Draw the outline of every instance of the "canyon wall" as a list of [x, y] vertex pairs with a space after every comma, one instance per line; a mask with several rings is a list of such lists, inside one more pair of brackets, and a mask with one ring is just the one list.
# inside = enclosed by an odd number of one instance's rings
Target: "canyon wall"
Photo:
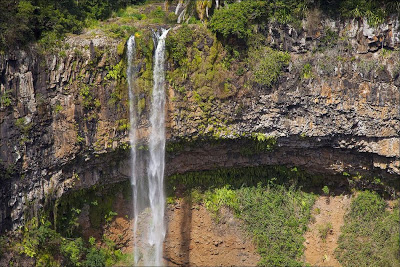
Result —
[[[400, 45], [399, 21], [392, 19], [376, 28], [369, 27], [367, 23], [355, 20], [344, 22], [321, 20], [318, 25], [310, 28], [306, 20], [302, 29], [296, 29], [287, 25], [270, 25], [259, 29], [269, 46], [288, 51], [292, 59], [273, 86], [259, 86], [253, 83], [252, 71], [241, 57], [232, 60], [228, 66], [224, 60], [229, 54], [218, 39], [202, 26], [190, 25], [193, 36], [184, 55], [191, 64], [184, 74], [179, 73], [180, 66], [169, 57], [167, 65], [168, 90], [167, 111], [167, 175], [189, 171], [264, 165], [278, 165], [297, 166], [310, 172], [324, 175], [327, 179], [345, 173], [373, 176], [395, 181], [400, 174], [400, 56], [396, 50]], [[68, 37], [60, 47], [44, 51], [35, 46], [0, 55], [0, 232], [17, 227], [40, 208], [51, 203], [68, 191], [89, 187], [96, 184], [116, 182], [129, 179], [128, 93], [124, 74], [126, 63], [124, 52], [125, 39], [112, 38], [100, 32], [89, 31], [81, 35]], [[147, 106], [149, 102], [151, 81], [144, 76], [151, 71], [151, 63], [143, 49], [138, 54], [139, 77], [137, 87], [142, 93], [138, 103], [141, 110], [139, 136], [145, 142], [149, 127]], [[333, 43], [327, 42], [326, 36], [333, 33], [337, 37]], [[143, 47], [147, 45], [151, 49], [151, 39], [143, 37]], [[144, 33], [151, 29], [135, 25]], [[211, 66], [205, 66], [214, 52]], [[176, 26], [171, 33], [178, 31], [181, 26]], [[307, 64], [312, 68], [304, 72]]]

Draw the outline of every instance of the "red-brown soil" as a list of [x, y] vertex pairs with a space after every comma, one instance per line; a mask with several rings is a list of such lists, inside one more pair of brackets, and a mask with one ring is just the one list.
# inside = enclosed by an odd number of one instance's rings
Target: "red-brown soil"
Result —
[[181, 200], [175, 205], [169, 207], [168, 214], [168, 230], [164, 246], [164, 256], [168, 265], [173, 264], [188, 266], [255, 266], [260, 258], [256, 252], [256, 248], [240, 229], [239, 223], [229, 212], [225, 212], [221, 221], [218, 225], [203, 205], [193, 205], [188, 201]]
[[[313, 212], [314, 219], [309, 225], [309, 229], [305, 235], [305, 262], [310, 264], [313, 266], [342, 266], [334, 257], [334, 252], [337, 246], [337, 242], [340, 235], [340, 229], [344, 222], [344, 216], [350, 207], [351, 197], [346, 195], [344, 196], [336, 196], [332, 197], [320, 196], [313, 206]], [[320, 226], [326, 225], [327, 223], [331, 223], [332, 227], [327, 235], [326, 240], [323, 240], [319, 231]]]
[[[250, 238], [245, 235], [240, 226], [240, 222], [236, 219], [228, 211], [224, 211], [219, 223], [214, 220], [211, 215], [203, 205], [197, 204], [192, 204], [188, 201], [182, 199], [173, 204], [168, 205], [166, 214], [167, 228], [167, 232], [164, 244], [164, 264], [168, 266], [255, 266], [260, 258]], [[122, 198], [118, 197], [114, 207], [115, 210], [118, 214], [111, 224], [105, 227], [104, 234], [116, 243], [121, 250], [126, 253], [133, 251], [133, 237], [132, 230], [133, 220], [131, 214], [131, 208]]]

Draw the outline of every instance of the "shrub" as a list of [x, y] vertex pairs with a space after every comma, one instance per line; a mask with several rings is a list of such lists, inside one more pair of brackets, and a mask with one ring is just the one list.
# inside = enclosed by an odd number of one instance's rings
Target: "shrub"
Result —
[[21, 252], [30, 257], [36, 258], [37, 266], [56, 266], [57, 264], [54, 259], [53, 255], [57, 253], [59, 245], [61, 241], [61, 237], [56, 231], [51, 228], [51, 223], [44, 217], [39, 218], [41, 219], [34, 218], [26, 223], [23, 229], [22, 236], [21, 246], [22, 250]]
[[359, 219], [360, 220], [369, 221], [375, 219], [384, 214], [386, 206], [385, 202], [377, 193], [367, 191], [362, 193], [352, 202], [351, 206], [350, 217]]
[[290, 55], [286, 52], [278, 51], [268, 47], [264, 47], [266, 48], [252, 50], [249, 54], [249, 64], [252, 66], [254, 82], [258, 83], [260, 85], [269, 87], [273, 85], [278, 79], [281, 73], [284, 66], [287, 66], [290, 60]]
[[322, 190], [325, 195], [329, 195], [330, 191], [328, 187], [329, 186], [324, 186], [322, 189]]
[[108, 72], [104, 79], [105, 80], [120, 80], [124, 78], [126, 78], [126, 70], [125, 72], [126, 66], [122, 60], [120, 62], [115, 65], [111, 67], [111, 69], [107, 67]]
[[193, 31], [185, 24], [183, 24], [177, 31], [173, 32], [172, 32], [167, 36], [166, 43], [166, 48], [168, 52], [169, 57], [173, 59], [173, 60], [176, 64], [181, 65], [183, 64], [183, 60], [186, 58], [187, 54], [187, 48], [188, 44], [192, 42], [193, 38]]
[[82, 266], [81, 260], [84, 250], [84, 246], [82, 238], [76, 238], [78, 239], [74, 239], [68, 240], [70, 239], [64, 239], [61, 244], [60, 250], [63, 255], [66, 259], [66, 264], [72, 266]]
[[332, 228], [332, 223], [330, 222], [327, 223], [319, 225], [318, 226], [317, 228], [321, 239], [324, 241], [326, 240], [328, 234]]
[[399, 249], [400, 236], [399, 226], [400, 222], [399, 209], [395, 208], [392, 212], [386, 211], [386, 203], [380, 196], [372, 192], [366, 191], [361, 193], [352, 201], [350, 213], [345, 216], [345, 225], [341, 228], [342, 233], [338, 241], [338, 247], [335, 252], [336, 257], [343, 266], [400, 266], [400, 261], [398, 257]]
[[310, 79], [312, 76], [312, 67], [310, 63], [306, 63], [303, 67], [301, 73], [302, 80], [303, 79]]
[[209, 26], [212, 31], [220, 35], [224, 38], [228, 38], [233, 37], [241, 39], [246, 39], [250, 36], [252, 32], [250, 26], [254, 23], [262, 19], [267, 17], [268, 10], [267, 6], [265, 2], [257, 1], [242, 1], [244, 2], [233, 3], [227, 8], [223, 8], [216, 10], [210, 21]]
[[239, 204], [236, 193], [234, 190], [230, 189], [229, 185], [215, 190], [206, 192], [205, 199], [205, 204], [206, 208], [212, 212], [217, 220], [218, 222], [219, 216], [219, 211], [222, 206], [225, 206], [231, 209], [235, 212], [239, 212]]
[[0, 106], [3, 107], [7, 107], [11, 106], [12, 102], [11, 95], [11, 91], [5, 91], [3, 95], [0, 98]]
[[102, 267], [106, 266], [106, 256], [104, 252], [94, 247], [92, 247], [86, 256], [86, 260], [83, 262], [83, 266], [88, 267]]

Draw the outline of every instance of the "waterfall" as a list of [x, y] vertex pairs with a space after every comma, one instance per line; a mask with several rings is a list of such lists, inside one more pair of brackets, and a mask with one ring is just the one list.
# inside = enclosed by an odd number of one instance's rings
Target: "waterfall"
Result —
[[186, 12], [186, 9], [183, 9], [178, 17], [177, 22], [179, 24], [184, 20]]
[[[165, 204], [164, 179], [165, 157], [165, 72], [164, 68], [165, 60], [165, 39], [169, 30], [162, 29], [160, 33], [154, 31], [153, 38], [155, 46], [153, 79], [154, 83], [152, 94], [152, 100], [150, 110], [150, 124], [151, 128], [149, 136], [148, 152], [137, 149], [138, 145], [138, 139], [136, 133], [138, 129], [138, 107], [137, 109], [138, 96], [135, 92], [135, 77], [137, 72], [134, 63], [135, 55], [135, 37], [131, 36], [127, 43], [127, 76], [129, 95], [130, 136], [131, 150], [131, 179], [133, 198], [133, 236], [135, 265], [152, 266], [162, 266], [163, 243], [166, 232], [164, 221]], [[149, 153], [145, 156], [143, 153]]]
[[129, 39], [127, 43], [127, 80], [128, 84], [129, 104], [130, 130], [129, 136], [130, 140], [131, 150], [131, 179], [133, 202], [133, 213], [134, 217], [133, 230], [133, 239], [134, 247], [135, 263], [137, 264], [139, 252], [137, 244], [137, 229], [139, 212], [138, 195], [139, 176], [137, 160], [137, 140], [136, 136], [137, 122], [137, 115], [135, 107], [134, 81], [135, 75], [134, 61], [136, 49], [135, 42], [135, 37], [133, 34]]
[[154, 82], [152, 96], [152, 101], [150, 113], [150, 120], [151, 128], [149, 140], [149, 148], [150, 156], [148, 168], [149, 196], [152, 220], [150, 225], [149, 244], [154, 246], [154, 259], [147, 264], [159, 266], [162, 265], [162, 260], [163, 242], [166, 232], [164, 221], [165, 202], [164, 181], [165, 155], [165, 87], [165, 72], [164, 68], [165, 54], [165, 39], [169, 30], [162, 29], [161, 34], [154, 32], [154, 42], [156, 48], [154, 58], [154, 67], [153, 76]]
[[179, 1], [176, 7], [175, 11], [175, 15], [178, 15], [179, 10], [182, 5], [182, 3], [183, 2]]

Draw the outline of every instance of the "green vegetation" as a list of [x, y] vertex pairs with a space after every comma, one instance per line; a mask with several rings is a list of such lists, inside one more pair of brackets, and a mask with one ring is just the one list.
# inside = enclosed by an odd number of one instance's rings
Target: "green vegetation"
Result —
[[107, 65], [106, 70], [107, 68], [108, 72], [104, 79], [107, 80], [120, 80], [124, 78], [126, 78], [126, 66], [122, 60], [120, 62], [110, 68]]
[[17, 173], [17, 169], [15, 165], [16, 164], [12, 164], [4, 165], [5, 164], [0, 161], [0, 180], [3, 179], [5, 180], [13, 178]]
[[325, 27], [323, 36], [320, 39], [320, 41], [318, 49], [320, 52], [324, 52], [326, 49], [335, 47], [337, 45], [338, 39], [339, 38], [338, 33], [334, 31], [330, 28], [326, 28]]
[[304, 266], [300, 259], [304, 249], [303, 244], [304, 240], [303, 235], [306, 230], [310, 217], [310, 211], [315, 199], [313, 195], [302, 192], [293, 187], [287, 188], [283, 186], [273, 186], [264, 188], [260, 186], [256, 187], [240, 189], [237, 194], [240, 202], [238, 211], [241, 211], [238, 217], [243, 219], [249, 231], [253, 234], [261, 260], [258, 265], [265, 266]]
[[[24, 227], [20, 229], [16, 235], [16, 240], [9, 240], [7, 247], [0, 246], [0, 254], [7, 250], [11, 250], [15, 253], [22, 254], [35, 259], [36, 266], [130, 266], [133, 261], [133, 256], [131, 253], [127, 254], [123, 254], [120, 249], [108, 236], [103, 233], [98, 241], [93, 237], [83, 238], [78, 218], [82, 215], [83, 205], [89, 205], [89, 218], [92, 229], [101, 229], [101, 226], [111, 223], [117, 214], [112, 208], [116, 198], [117, 192], [123, 194], [124, 199], [129, 199], [131, 192], [128, 180], [126, 183], [120, 183], [116, 185], [105, 187], [96, 186], [89, 189], [77, 191], [64, 196], [54, 203], [52, 216], [48, 216], [51, 207], [47, 206], [46, 211], [38, 210], [38, 217], [27, 220]], [[71, 175], [79, 180], [79, 176], [75, 172]], [[6, 244], [2, 238], [0, 238], [0, 245]], [[53, 223], [50, 221], [54, 219]]]
[[64, 239], [64, 242], [61, 243], [60, 249], [61, 253], [65, 256], [66, 260], [66, 265], [71, 266], [82, 266], [81, 261], [83, 257], [84, 247], [84, 242], [82, 238], [77, 238], [72, 240]]
[[173, 196], [175, 195], [177, 188], [184, 189], [188, 192], [194, 189], [200, 190], [202, 192], [227, 186], [231, 189], [235, 190], [244, 187], [258, 186], [260, 184], [264, 187], [273, 182], [274, 184], [283, 185], [295, 185], [302, 186], [302, 188], [321, 188], [323, 185], [323, 180], [320, 176], [307, 174], [307, 173], [295, 167], [291, 168], [283, 166], [261, 166], [257, 167], [231, 168], [224, 168], [201, 172], [188, 172], [184, 174], [176, 174], [168, 177], [166, 186], [168, 195]]
[[186, 24], [183, 24], [177, 31], [171, 32], [166, 40], [166, 48], [169, 54], [169, 57], [172, 58], [175, 63], [179, 66], [183, 65], [185, 64], [184, 60], [186, 59], [187, 55], [187, 45], [193, 41], [193, 32], [190, 27]]
[[271, 182], [266, 186], [262, 186], [260, 182], [258, 186], [244, 187], [237, 189], [233, 189], [227, 186], [206, 191], [204, 195], [204, 204], [215, 216], [218, 222], [220, 217], [219, 212], [222, 207], [226, 207], [233, 211], [236, 217], [242, 219], [248, 232], [252, 235], [257, 246], [258, 251], [261, 255], [260, 266], [304, 266], [300, 259], [304, 249], [303, 244], [304, 240], [303, 235], [307, 228], [307, 225], [311, 216], [311, 208], [316, 198], [311, 194], [304, 193], [292, 186], [288, 188], [282, 185], [276, 185]]
[[126, 66], [127, 68], [126, 61], [123, 59], [111, 67], [107, 66], [106, 69], [108, 72], [106, 76], [104, 78], [105, 81], [109, 83], [113, 81], [116, 81], [116, 85], [110, 95], [110, 97], [108, 103], [111, 106], [117, 106], [118, 109], [122, 109], [122, 107], [125, 103], [122, 100], [127, 98], [128, 93], [126, 89], [127, 88], [126, 71]]
[[117, 130], [122, 132], [128, 130], [130, 126], [129, 121], [128, 119], [120, 119], [122, 120], [117, 120]]
[[88, 110], [99, 109], [101, 105], [100, 101], [93, 96], [93, 92], [91, 91], [89, 86], [85, 84], [83, 84], [79, 92], [79, 93], [82, 98], [84, 108]]
[[[142, 14], [138, 8], [129, 5], [144, 3], [144, 0], [61, 0], [23, 0], [15, 1], [1, 0], [0, 4], [4, 7], [0, 14], [0, 50], [3, 51], [13, 47], [26, 44], [33, 40], [39, 40], [44, 45], [57, 43], [61, 45], [60, 40], [67, 33], [80, 33], [84, 27], [97, 27], [99, 24], [98, 20], [104, 20], [113, 15], [121, 18], [122, 26], [117, 23], [108, 23], [103, 29], [116, 38], [125, 37], [127, 33], [133, 30], [128, 24], [139, 20], [158, 24], [175, 23], [177, 18], [173, 12], [169, 13], [159, 6], [147, 14]], [[254, 34], [255, 25], [264, 25], [269, 21], [298, 26], [311, 10], [318, 8], [330, 16], [339, 16], [343, 18], [367, 18], [369, 23], [374, 26], [384, 21], [391, 14], [400, 12], [400, 6], [396, 0], [350, 0], [334, 1], [318, 0], [314, 1], [308, 0], [277, 0], [273, 1], [261, 0], [245, 0], [238, 2], [229, 0], [223, 1], [219, 2], [226, 7], [218, 9], [214, 9], [212, 1], [209, 1], [210, 19], [204, 15], [205, 4], [199, 8], [195, 1], [190, 1], [188, 8], [188, 13], [191, 18], [188, 23], [196, 23], [198, 18], [209, 21], [208, 25], [211, 30], [226, 40], [232, 39], [247, 40]]]
[[272, 136], [267, 136], [261, 133], [252, 133], [249, 137], [245, 138], [248, 140], [246, 145], [242, 146], [243, 147], [239, 150], [241, 154], [246, 156], [255, 155], [262, 153], [273, 151], [276, 146], [277, 140], [277, 138]]
[[[318, 8], [326, 15], [333, 17], [348, 18], [367, 18], [368, 22], [371, 26], [376, 26], [381, 23], [391, 14], [399, 14], [400, 10], [400, 4], [395, 0], [346, 0], [336, 1], [318, 0], [314, 1], [308, 0], [281, 0], [269, 1], [265, 0], [257, 1], [243, 0], [242, 2], [225, 5], [227, 7], [216, 10], [210, 20], [209, 26], [211, 30], [220, 36], [225, 39], [235, 38], [237, 39], [248, 40], [250, 36], [254, 35], [254, 25], [262, 25], [269, 21], [284, 24], [291, 24], [295, 26], [301, 25], [301, 20], [306, 17], [314, 16], [313, 11]], [[336, 42], [337, 38], [337, 34], [331, 31], [326, 30], [325, 34], [321, 39], [322, 46], [330, 46]]]
[[55, 114], [56, 114], [60, 113], [63, 109], [63, 106], [59, 103], [54, 106], [54, 110]]
[[10, 91], [6, 91], [1, 95], [0, 100], [0, 107], [7, 107], [11, 106], [12, 102]]
[[143, 67], [141, 67], [138, 73], [138, 77], [136, 81], [137, 83], [137, 88], [140, 93], [144, 93], [144, 95], [149, 95], [153, 87], [153, 56], [154, 44], [151, 35], [150, 30], [145, 32], [139, 32], [135, 33], [136, 41], [136, 50], [137, 58], [141, 58], [142, 60]]
[[301, 73], [301, 78], [304, 79], [308, 79], [312, 78], [312, 67], [310, 63], [306, 63], [303, 67]]
[[[68, 237], [76, 237], [80, 236], [80, 226], [75, 224], [77, 216], [84, 207], [84, 205], [89, 205], [89, 218], [90, 224], [93, 228], [97, 228], [106, 223], [112, 221], [113, 217], [117, 215], [113, 209], [113, 204], [116, 197], [116, 192], [123, 192], [125, 198], [129, 198], [130, 190], [129, 181], [122, 183], [107, 187], [103, 186], [99, 187], [93, 187], [89, 189], [72, 192], [61, 199], [61, 200], [57, 205], [57, 214], [56, 218], [57, 220], [56, 225], [62, 235]], [[96, 194], [96, 192], [102, 192], [102, 195]]]
[[46, 216], [41, 216], [40, 219], [34, 218], [27, 222], [22, 231], [21, 242], [15, 246], [20, 253], [36, 259], [36, 266], [113, 266], [118, 263], [121, 264], [127, 264], [131, 262], [130, 255], [123, 254], [109, 238], [103, 235], [103, 241], [106, 245], [102, 247], [97, 246], [94, 238], [90, 237], [88, 241], [84, 241], [81, 237], [72, 238], [70, 237], [66, 238], [52, 228], [52, 224], [47, 220]]
[[278, 51], [268, 47], [263, 47], [265, 48], [251, 50], [249, 53], [249, 64], [252, 66], [254, 79], [255, 82], [260, 85], [269, 87], [273, 85], [278, 79], [281, 73], [284, 66], [287, 66], [290, 60], [290, 55], [286, 52]]
[[176, 192], [185, 189], [186, 197], [190, 197], [191, 203], [204, 203], [205, 207], [213, 214], [216, 222], [224, 219], [220, 208], [227, 208], [232, 211], [235, 216], [243, 221], [246, 229], [253, 237], [261, 257], [259, 266], [302, 266], [301, 257], [304, 249], [303, 244], [304, 240], [303, 235], [307, 228], [308, 223], [311, 217], [311, 209], [315, 200], [314, 195], [300, 191], [299, 185], [305, 185], [312, 180], [311, 176], [295, 168], [288, 168], [280, 166], [264, 166], [266, 167], [236, 168], [220, 169], [212, 171], [187, 173], [172, 176], [168, 178], [169, 201], [173, 202], [171, 198]]
[[30, 122], [28, 123], [25, 118], [26, 117], [21, 117], [23, 118], [18, 118], [15, 123], [15, 126], [20, 130], [23, 135], [27, 136], [32, 128], [32, 123]]
[[400, 231], [399, 227], [400, 223], [398, 203], [396, 203], [392, 211], [386, 210], [387, 204], [379, 195], [373, 192], [365, 191], [360, 193], [352, 202], [350, 211], [345, 218], [345, 224], [341, 230], [342, 234], [339, 239], [339, 244], [335, 253], [340, 262], [345, 266], [399, 266], [400, 262], [399, 257]]
[[76, 142], [79, 144], [83, 144], [85, 140], [85, 137], [84, 137], [79, 134], [77, 134], [76, 138]]
[[332, 223], [330, 222], [328, 222], [317, 226], [318, 231], [321, 239], [324, 241], [326, 241], [326, 239], [329, 233], [332, 228]]
[[220, 35], [226, 39], [233, 37], [246, 40], [252, 33], [250, 26], [260, 20], [265, 19], [267, 10], [267, 6], [265, 2], [259, 1], [244, 1], [229, 5], [229, 8], [225, 8], [216, 10], [213, 16], [210, 21], [209, 26], [212, 31]]
[[325, 185], [322, 189], [323, 193], [327, 196], [329, 195], [330, 191], [328, 187], [328, 186]]
[[400, 9], [399, 1], [393, 0], [342, 0], [339, 9], [342, 16], [346, 18], [362, 18], [366, 17], [368, 19], [368, 23], [372, 26], [376, 26], [384, 21], [388, 15], [393, 14], [399, 13]]
[[22, 45], [34, 40], [41, 40], [43, 44], [55, 42], [67, 33], [80, 33], [83, 28], [93, 23], [94, 20], [105, 19], [111, 16], [112, 12], [128, 5], [143, 2], [140, 0], [117, 0], [113, 1], [107, 0], [81, 0], [77, 1], [73, 0], [26, 0], [14, 1], [2, 0], [0, 3], [2, 7], [0, 15], [0, 50], [11, 48], [16, 45]]
[[54, 255], [62, 241], [61, 236], [55, 231], [51, 227], [51, 223], [43, 217], [39, 219], [35, 218], [26, 223], [22, 231], [22, 238], [20, 246], [19, 246], [21, 250], [20, 253], [23, 253], [30, 257], [35, 257], [37, 260], [37, 266], [57, 266], [56, 262], [53, 255]]
[[[201, 112], [200, 116], [202, 123], [199, 128], [199, 132], [218, 136], [227, 129], [226, 123], [221, 119], [211, 116], [212, 108], [216, 98], [223, 99], [231, 97], [237, 92], [237, 88], [234, 82], [234, 72], [231, 70], [232, 62], [237, 59], [230, 55], [220, 42], [203, 27], [183, 25], [175, 32], [172, 31], [166, 41], [169, 61], [172, 63], [174, 68], [167, 72], [167, 79], [176, 92], [174, 99], [180, 101], [188, 98], [200, 108]], [[193, 113], [187, 115], [193, 117]], [[192, 43], [194, 45], [187, 45]]]
[[369, 189], [374, 191], [387, 198], [396, 198], [396, 192], [398, 192], [400, 188], [400, 183], [399, 179], [386, 179], [382, 177], [370, 176], [363, 175], [358, 172], [354, 174], [350, 174], [346, 172], [342, 173], [347, 179], [350, 189], [354, 192], [361, 190]]
[[21, 134], [20, 139], [20, 144], [24, 144], [28, 139], [30, 133], [33, 126], [33, 124], [32, 122], [28, 122], [25, 117], [21, 117], [23, 118], [19, 118], [15, 121], [15, 125], [19, 130]]

